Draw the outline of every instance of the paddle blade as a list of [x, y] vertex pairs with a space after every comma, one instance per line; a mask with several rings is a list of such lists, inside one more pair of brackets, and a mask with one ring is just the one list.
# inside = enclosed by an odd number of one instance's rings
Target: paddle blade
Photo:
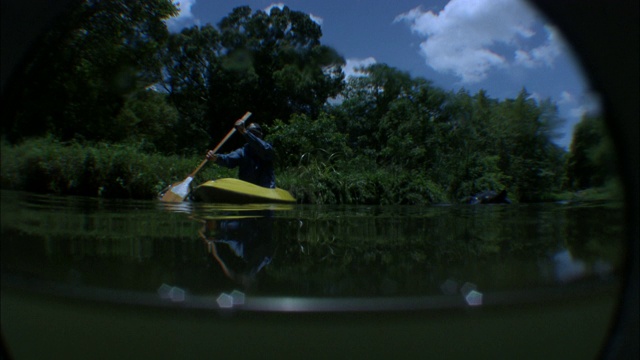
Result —
[[189, 192], [189, 186], [193, 179], [192, 177], [188, 177], [180, 183], [173, 184], [170, 189], [162, 196], [161, 200], [167, 202], [179, 202], [183, 201]]

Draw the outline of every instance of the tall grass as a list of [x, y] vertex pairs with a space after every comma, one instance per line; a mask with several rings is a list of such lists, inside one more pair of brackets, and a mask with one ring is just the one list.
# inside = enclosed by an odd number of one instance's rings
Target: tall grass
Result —
[[[62, 143], [49, 137], [25, 141], [20, 145], [11, 146], [2, 141], [0, 184], [1, 188], [41, 193], [50, 193], [62, 195], [72, 195], [93, 196], [109, 198], [124, 198], [147, 199], [156, 197], [158, 192], [173, 182], [183, 180], [202, 161], [203, 157], [194, 157], [164, 156], [142, 152], [138, 146], [130, 144], [106, 144], [82, 145], [78, 143]], [[230, 176], [229, 172], [216, 167], [202, 170], [199, 176], [207, 177]]]
[[[182, 180], [195, 169], [203, 159], [203, 153], [190, 156], [167, 156], [145, 152], [137, 144], [95, 144], [63, 143], [49, 137], [27, 140], [19, 145], [10, 145], [3, 141], [1, 145], [0, 188], [40, 193], [89, 196], [111, 198], [153, 199], [168, 185]], [[453, 202], [448, 196], [444, 186], [433, 181], [426, 172], [410, 171], [395, 167], [379, 167], [374, 160], [364, 157], [351, 158], [347, 156], [312, 156], [307, 154], [302, 156], [298, 165], [276, 170], [278, 187], [289, 190], [299, 203], [324, 204], [426, 204]], [[620, 198], [622, 193], [619, 183], [611, 182], [600, 189], [592, 189], [579, 193], [557, 194], [551, 201], [581, 198]], [[236, 170], [207, 164], [197, 175], [194, 184], [217, 178], [236, 177]]]
[[[1, 144], [2, 156], [0, 183], [1, 188], [41, 193], [89, 196], [111, 198], [152, 199], [169, 184], [183, 180], [204, 159], [200, 154], [189, 157], [175, 156], [166, 156], [144, 152], [139, 145], [131, 144], [96, 144], [62, 143], [50, 137], [46, 137], [27, 141], [18, 145]], [[336, 156], [325, 158], [313, 158], [303, 156], [299, 166], [277, 170], [277, 186], [288, 190], [302, 203], [327, 204], [404, 204], [442, 202], [446, 201], [443, 190], [423, 176], [404, 174], [400, 171], [377, 167], [373, 161], [362, 159], [347, 160]], [[236, 170], [209, 165], [204, 167], [196, 177], [194, 184], [211, 179], [236, 176]]]
[[288, 189], [297, 200], [304, 203], [323, 204], [422, 204], [448, 202], [445, 193], [441, 187], [428, 179], [425, 174], [408, 173], [399, 169], [381, 167], [377, 166], [373, 160], [365, 158], [345, 159], [331, 157], [327, 158], [307, 158], [295, 167], [284, 169], [278, 174], [278, 186]]

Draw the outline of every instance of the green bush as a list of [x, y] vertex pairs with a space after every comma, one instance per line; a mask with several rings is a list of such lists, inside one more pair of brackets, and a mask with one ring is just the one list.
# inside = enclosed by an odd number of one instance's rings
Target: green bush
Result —
[[[0, 182], [3, 188], [40, 193], [50, 193], [62, 195], [100, 196], [114, 198], [152, 198], [167, 184], [165, 179], [178, 178], [177, 173], [187, 167], [187, 161], [176, 157], [166, 157], [141, 153], [138, 148], [131, 145], [114, 145], [110, 144], [82, 145], [76, 142], [62, 143], [50, 137], [28, 140], [16, 146], [2, 145], [2, 167]], [[186, 175], [193, 169], [181, 172]]]
[[266, 140], [272, 143], [276, 151], [278, 168], [296, 167], [310, 158], [321, 162], [330, 161], [337, 156], [342, 157], [349, 157], [353, 153], [347, 144], [347, 136], [339, 132], [334, 118], [324, 113], [315, 120], [311, 119], [304, 115], [293, 115], [287, 123], [277, 119], [268, 129], [268, 135]]

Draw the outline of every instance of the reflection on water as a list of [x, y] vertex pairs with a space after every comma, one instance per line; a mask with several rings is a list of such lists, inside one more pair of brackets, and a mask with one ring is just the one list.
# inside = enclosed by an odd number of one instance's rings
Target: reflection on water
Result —
[[236, 206], [186, 203], [168, 204], [151, 201], [109, 201], [97, 199], [62, 198], [2, 192], [2, 284], [61, 295], [84, 296], [110, 301], [154, 302], [224, 308], [233, 307], [292, 310], [310, 306], [330, 310], [340, 306], [367, 308], [376, 299], [385, 299], [384, 306], [440, 307], [455, 304], [475, 306], [569, 293], [583, 294], [595, 291], [615, 291], [624, 250], [622, 207], [611, 203], [514, 205], [381, 207], [369, 206], [334, 207], [290, 205], [258, 205]]
[[262, 211], [246, 211], [237, 216], [221, 216], [217, 218], [201, 219], [202, 227], [198, 232], [205, 244], [208, 251], [219, 265], [221, 269], [226, 276], [246, 289], [252, 289], [257, 281], [257, 274], [272, 261], [275, 251], [273, 236], [273, 210], [264, 210]]

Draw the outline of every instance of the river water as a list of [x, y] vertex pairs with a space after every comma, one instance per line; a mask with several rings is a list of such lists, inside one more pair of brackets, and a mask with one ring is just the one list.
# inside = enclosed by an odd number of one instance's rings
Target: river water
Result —
[[[346, 314], [396, 314], [405, 320], [408, 313], [439, 318], [451, 314], [453, 323], [461, 326], [449, 331], [469, 341], [467, 316], [510, 321], [509, 330], [522, 326], [523, 344], [512, 346], [516, 354], [544, 355], [535, 336], [553, 336], [560, 343], [543, 350], [558, 355], [561, 348], [569, 354], [592, 355], [601, 348], [617, 303], [625, 250], [623, 204], [612, 202], [486, 205], [390, 206], [234, 205], [189, 203], [169, 204], [153, 201], [126, 201], [38, 195], [2, 190], [2, 301], [3, 336], [16, 353], [37, 356], [23, 335], [52, 330], [44, 322], [65, 320], [45, 318], [84, 309], [73, 316], [86, 322], [108, 311], [133, 308], [151, 311], [169, 311], [174, 315], [195, 312], [210, 317], [249, 319], [251, 315], [292, 316]], [[83, 335], [82, 325], [65, 327], [66, 337], [57, 331], [44, 345], [56, 348], [67, 339]], [[63, 347], [77, 356], [95, 354], [101, 343], [97, 334], [86, 339], [92, 348]], [[153, 320], [131, 320], [123, 324], [141, 327], [154, 324]], [[145, 339], [137, 340], [137, 353], [146, 355]], [[576, 325], [556, 314], [574, 314]], [[567, 339], [570, 326], [584, 327]], [[507, 324], [486, 325], [494, 332]], [[533, 323], [542, 328], [527, 335]], [[440, 355], [451, 355], [450, 351], [440, 348]], [[252, 324], [253, 331], [260, 332], [261, 326]], [[41, 317], [32, 315], [42, 309]]]

